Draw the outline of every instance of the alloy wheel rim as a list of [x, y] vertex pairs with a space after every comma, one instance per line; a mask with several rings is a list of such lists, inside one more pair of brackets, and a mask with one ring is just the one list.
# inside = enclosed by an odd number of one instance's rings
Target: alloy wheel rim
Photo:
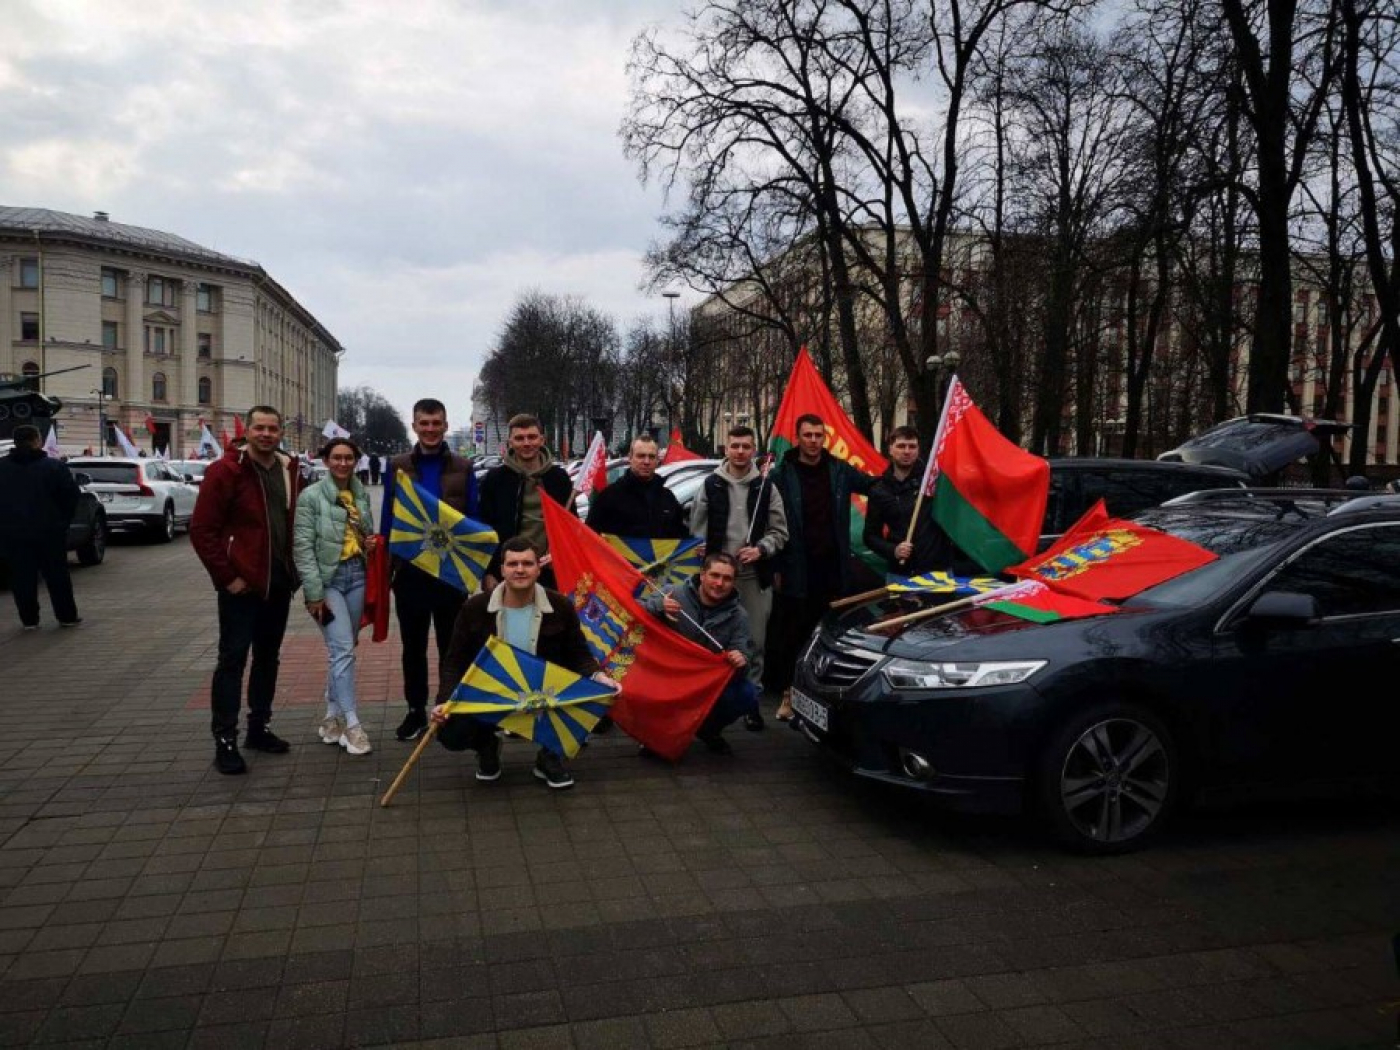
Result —
[[1171, 771], [1166, 749], [1154, 730], [1134, 719], [1108, 719], [1087, 727], [1069, 748], [1060, 776], [1060, 800], [1064, 813], [1081, 835], [1093, 841], [1111, 843], [1128, 841], [1144, 833], [1158, 819], [1167, 801]]

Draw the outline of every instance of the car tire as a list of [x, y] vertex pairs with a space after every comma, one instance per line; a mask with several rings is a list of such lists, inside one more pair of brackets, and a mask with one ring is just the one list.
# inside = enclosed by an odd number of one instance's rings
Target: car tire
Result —
[[84, 566], [95, 566], [103, 562], [107, 545], [107, 528], [105, 516], [99, 515], [94, 519], [88, 540], [76, 548], [76, 555], [80, 564]]
[[1181, 793], [1182, 767], [1173, 737], [1166, 724], [1147, 708], [1129, 702], [1097, 705], [1067, 719], [1052, 734], [1042, 752], [1035, 777], [1036, 802], [1054, 837], [1078, 852], [1101, 855], [1129, 852], [1146, 845], [1168, 819]]
[[153, 538], [159, 543], [168, 543], [173, 540], [176, 532], [174, 508], [172, 504], [167, 503], [161, 518], [154, 528]]

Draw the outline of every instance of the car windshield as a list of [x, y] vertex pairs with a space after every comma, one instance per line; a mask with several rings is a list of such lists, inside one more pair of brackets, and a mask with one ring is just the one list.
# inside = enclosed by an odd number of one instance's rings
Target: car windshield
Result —
[[95, 483], [139, 484], [138, 469], [135, 464], [83, 461], [70, 463], [71, 468], [87, 473]]
[[1203, 603], [1263, 562], [1274, 558], [1274, 548], [1298, 531], [1299, 522], [1251, 516], [1199, 515], [1160, 510], [1142, 513], [1135, 520], [1201, 546], [1217, 555], [1217, 560], [1144, 591], [1131, 599], [1134, 604], [1185, 607]]
[[169, 463], [171, 467], [181, 474], [189, 474], [197, 478], [201, 478], [206, 470], [209, 464], [203, 461], [176, 461]]

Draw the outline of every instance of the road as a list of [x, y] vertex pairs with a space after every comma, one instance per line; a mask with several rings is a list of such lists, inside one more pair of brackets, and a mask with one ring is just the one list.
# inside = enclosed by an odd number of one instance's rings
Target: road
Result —
[[274, 727], [295, 744], [288, 756], [251, 755], [245, 778], [214, 773], [206, 703], [216, 641], [213, 593], [184, 536], [167, 546], [121, 541], [101, 567], [74, 571], [84, 628], [21, 633], [6, 596], [0, 650], [0, 1043], [132, 1047], [676, 1047], [709, 1045], [775, 1047], [1322, 1047], [1394, 1045], [1400, 988], [1390, 939], [1400, 928], [1400, 814], [1386, 801], [1259, 804], [1187, 813], [1152, 851], [1104, 861], [1065, 855], [1018, 821], [954, 819], [905, 796], [855, 783], [785, 728], [731, 733], [733, 757], [695, 751], [676, 767], [641, 758], [620, 733], [599, 739], [575, 762], [576, 789], [551, 794], [530, 776], [531, 748], [510, 741], [500, 784], [475, 783], [472, 763], [434, 747], [390, 809], [375, 803], [409, 751], [391, 737], [399, 716], [396, 642], [362, 649], [362, 705], [375, 752], [359, 759], [315, 741], [324, 669], [321, 640], [295, 607]]

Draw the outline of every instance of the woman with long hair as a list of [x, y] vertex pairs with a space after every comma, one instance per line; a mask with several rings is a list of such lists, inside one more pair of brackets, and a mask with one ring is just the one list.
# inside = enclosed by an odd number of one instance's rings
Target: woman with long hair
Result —
[[320, 627], [327, 647], [329, 666], [325, 716], [318, 732], [323, 743], [341, 745], [351, 756], [369, 754], [371, 746], [357, 712], [355, 650], [365, 600], [366, 560], [377, 542], [368, 493], [354, 473], [362, 452], [349, 438], [333, 438], [319, 453], [329, 473], [303, 490], [298, 500], [294, 528], [294, 557], [302, 582], [307, 611]]

